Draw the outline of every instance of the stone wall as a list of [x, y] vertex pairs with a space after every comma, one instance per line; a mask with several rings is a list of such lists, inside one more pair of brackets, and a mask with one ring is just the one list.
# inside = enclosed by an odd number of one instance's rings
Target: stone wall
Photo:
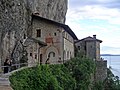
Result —
[[74, 57], [74, 52], [75, 54], [74, 49], [74, 41], [71, 35], [69, 35], [66, 31], [64, 34], [64, 40], [63, 45], [64, 43], [64, 50], [63, 48], [64, 52], [64, 60], [66, 61], [67, 60], [71, 60], [69, 59]]
[[100, 57], [100, 42], [96, 42], [96, 60], [99, 60], [97, 61], [101, 60]]
[[37, 12], [43, 17], [57, 21], [63, 23], [65, 22], [65, 17], [67, 10], [67, 0], [0, 0], [0, 61], [2, 61], [2, 65], [6, 57], [13, 58], [18, 61], [19, 61], [22, 56], [22, 48], [23, 48], [22, 44], [24, 36], [24, 35], [28, 36], [28, 34], [31, 29], [31, 14]]
[[96, 83], [98, 81], [104, 81], [106, 79], [107, 75], [107, 61], [96, 61], [96, 68], [95, 79]]
[[[40, 50], [40, 54], [42, 54], [42, 63], [46, 63], [45, 62], [49, 57], [49, 63], [54, 64], [62, 62], [60, 63], [62, 63], [64, 59], [67, 60], [68, 60], [72, 57], [74, 57], [74, 43], [73, 38], [69, 33], [64, 30], [66, 28], [62, 28], [64, 27], [59, 25], [62, 25], [55, 22], [53, 22], [47, 19], [43, 19], [43, 18], [36, 16], [38, 17], [33, 17], [32, 29], [31, 34], [32, 37], [37, 39], [38, 40], [43, 41], [41, 42], [47, 43], [47, 46], [41, 48]], [[35, 37], [37, 36], [37, 31], [40, 30], [40, 32], [41, 32], [39, 37]], [[36, 47], [35, 45], [34, 48]], [[34, 51], [33, 49], [32, 51]], [[40, 56], [39, 54], [38, 56]]]
[[[59, 57], [61, 57], [62, 59], [63, 55], [62, 57], [63, 53], [62, 55], [63, 51], [62, 44], [63, 43], [62, 38], [63, 38], [62, 34], [63, 28], [62, 28], [59, 26], [46, 20], [43, 20], [39, 18], [35, 19], [37, 18], [34, 19], [33, 17], [32, 33], [32, 37], [37, 39], [47, 44], [47, 46], [40, 48], [40, 53], [42, 56], [42, 58], [41, 63], [45, 63], [49, 56], [50, 54], [49, 63], [53, 64], [54, 63], [58, 63]], [[40, 31], [41, 29], [41, 37], [36, 37], [38, 28]], [[55, 56], [53, 54], [54, 52]], [[35, 45], [34, 48], [36, 47]], [[40, 56], [39, 54], [38, 56]]]
[[89, 41], [87, 42], [86, 43], [86, 55], [87, 57], [92, 59], [96, 59], [96, 41]]
[[86, 55], [86, 57], [88, 57], [92, 59], [94, 59], [98, 61], [100, 60], [100, 42], [96, 41], [89, 41], [81, 40], [83, 41], [79, 41], [75, 43], [76, 47], [81, 54]]
[[76, 53], [77, 52], [79, 52], [81, 55], [82, 56], [86, 55], [86, 49], [85, 51], [86, 45], [85, 41], [79, 41], [75, 43], [76, 50], [77, 51], [74, 53], [78, 54]]

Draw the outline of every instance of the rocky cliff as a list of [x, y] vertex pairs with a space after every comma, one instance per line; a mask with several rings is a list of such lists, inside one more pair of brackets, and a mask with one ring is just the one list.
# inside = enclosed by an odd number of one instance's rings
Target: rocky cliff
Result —
[[25, 36], [29, 35], [27, 34], [31, 28], [31, 14], [34, 13], [39, 12], [39, 15], [46, 18], [57, 21], [58, 22], [64, 23], [65, 21], [65, 17], [67, 10], [67, 0], [0, 0], [0, 63], [2, 63], [2, 65], [6, 57], [14, 58], [17, 61], [19, 61], [23, 56], [24, 49], [22, 43], [24, 36]]

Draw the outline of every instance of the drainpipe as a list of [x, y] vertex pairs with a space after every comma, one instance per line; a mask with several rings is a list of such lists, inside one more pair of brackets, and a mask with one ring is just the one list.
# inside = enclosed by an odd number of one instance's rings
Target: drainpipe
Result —
[[40, 56], [40, 49], [41, 47], [39, 45], [38, 51], [38, 64], [40, 64], [40, 60], [39, 59], [40, 59], [39, 54]]
[[41, 64], [40, 59], [40, 50], [42, 47], [43, 46], [39, 46], [38, 51], [38, 64]]
[[96, 61], [96, 35], [93, 35], [94, 40], [95, 38], [94, 43], [94, 58]]
[[63, 65], [64, 63], [64, 32], [66, 31], [63, 31], [62, 34], [62, 40], [63, 44], [62, 42], [63, 49], [62, 47], [63, 51]]

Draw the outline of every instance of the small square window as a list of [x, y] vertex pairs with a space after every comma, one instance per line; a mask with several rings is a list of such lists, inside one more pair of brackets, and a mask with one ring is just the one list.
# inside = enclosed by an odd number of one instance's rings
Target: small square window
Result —
[[35, 59], [37, 59], [37, 54], [35, 54]]
[[78, 46], [79, 51], [80, 50], [80, 46]]
[[58, 34], [54, 33], [54, 37], [55, 36]]
[[32, 53], [30, 53], [30, 56], [32, 56]]
[[37, 29], [36, 32], [37, 30], [37, 35], [35, 36], [40, 37], [41, 37], [41, 29]]

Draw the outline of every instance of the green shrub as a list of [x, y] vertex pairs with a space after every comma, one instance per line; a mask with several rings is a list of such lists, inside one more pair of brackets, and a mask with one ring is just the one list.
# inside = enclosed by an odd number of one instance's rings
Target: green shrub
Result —
[[103, 82], [99, 81], [98, 82], [94, 82], [94, 86], [92, 90], [104, 90], [104, 86]]
[[35, 68], [30, 68], [19, 71], [15, 73], [11, 76], [10, 77], [11, 86], [12, 86], [14, 90], [58, 90], [59, 88], [57, 80], [52, 74], [50, 71], [49, 67], [45, 65], [40, 65], [42, 66], [33, 67]]
[[68, 68], [67, 68], [63, 65], [50, 65], [50, 66], [52, 73], [56, 78], [58, 82], [60, 87], [61, 87], [65, 90], [75, 90], [76, 86], [76, 82], [74, 78], [73, 78], [69, 72]]
[[114, 75], [110, 69], [107, 69], [107, 77], [105, 81], [103, 82], [104, 86], [105, 89], [103, 90], [120, 90], [120, 82], [119, 77]]
[[95, 70], [95, 64], [93, 60], [83, 57], [78, 57], [80, 56], [73, 58], [72, 60], [65, 63], [65, 65], [69, 70], [69, 71], [74, 78], [75, 78], [77, 87], [76, 90], [89, 90], [90, 85], [92, 84], [91, 76], [92, 72], [93, 74]]
[[95, 69], [95, 65], [94, 61], [91, 60], [83, 57], [75, 57], [64, 64], [48, 65], [42, 65], [31, 68], [29, 68], [16, 72], [12, 75], [10, 76], [10, 80], [12, 88], [15, 90], [89, 90], [89, 88], [92, 82], [91, 81], [91, 74], [94, 73]]
[[[73, 89], [75, 86], [75, 81], [70, 75], [66, 68], [62, 65], [40, 65], [42, 66], [33, 67], [35, 68], [30, 68], [19, 71], [15, 73], [11, 76], [10, 75], [10, 80], [12, 88], [15, 90], [73, 90]], [[61, 70], [65, 69], [64, 70], [64, 71]]]

